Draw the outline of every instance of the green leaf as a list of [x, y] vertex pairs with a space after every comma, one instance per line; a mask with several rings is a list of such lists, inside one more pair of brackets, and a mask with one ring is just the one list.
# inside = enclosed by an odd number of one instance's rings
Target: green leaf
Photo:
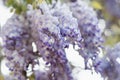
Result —
[[35, 0], [26, 0], [27, 4], [32, 4], [34, 1]]
[[7, 4], [5, 4], [9, 7], [10, 6], [14, 3], [14, 0], [7, 0]]
[[35, 77], [33, 73], [32, 75], [28, 77], [29, 79], [30, 80], [35, 80]]
[[27, 9], [26, 5], [27, 6], [28, 5], [23, 4], [22, 6], [21, 4], [21, 8], [24, 13]]
[[53, 3], [52, 2], [52, 0], [44, 0], [49, 4]]
[[103, 8], [101, 4], [99, 3], [101, 2], [95, 1], [91, 1], [91, 3], [92, 7], [98, 10], [101, 10]]
[[4, 78], [1, 74], [0, 76], [0, 80], [4, 80]]

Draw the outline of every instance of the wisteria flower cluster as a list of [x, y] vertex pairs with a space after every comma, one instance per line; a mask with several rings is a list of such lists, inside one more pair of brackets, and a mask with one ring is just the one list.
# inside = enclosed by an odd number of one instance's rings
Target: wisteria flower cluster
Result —
[[107, 55], [106, 53], [105, 57], [97, 59], [96, 60], [94, 63], [94, 66], [96, 71], [101, 73], [101, 74], [105, 79], [107, 76], [108, 80], [119, 80], [120, 78], [119, 74], [120, 76], [120, 70], [119, 72], [120, 68], [119, 70], [120, 66], [120, 43], [117, 43], [113, 48], [109, 48], [107, 51]]
[[96, 13], [93, 9], [94, 8], [89, 7], [85, 2], [78, 1], [70, 4], [70, 9], [72, 10], [73, 14], [74, 17], [77, 18], [78, 22], [78, 26], [81, 32], [82, 38], [83, 38], [83, 42], [81, 43], [83, 48], [79, 53], [85, 58], [85, 64], [87, 69], [88, 67], [87, 65], [88, 59], [92, 59], [93, 60], [97, 57], [99, 52], [100, 52], [100, 48], [102, 48], [101, 44], [103, 41], [102, 34], [102, 30], [103, 29], [99, 28], [104, 26], [99, 26], [99, 24], [101, 21], [101, 20], [97, 18], [97, 14]]
[[[2, 37], [4, 42], [3, 49], [5, 56], [7, 60], [7, 66], [11, 72], [12, 77], [13, 76], [10, 80], [27, 80], [28, 76], [27, 75], [28, 68], [29, 68], [31, 64], [31, 71], [35, 77], [35, 80], [74, 80], [72, 73], [72, 67], [67, 59], [65, 49], [68, 48], [71, 43], [74, 46], [78, 46], [78, 51], [85, 61], [85, 66], [86, 70], [89, 66], [87, 64], [89, 59], [93, 60], [94, 65], [93, 65], [98, 72], [103, 72], [96, 67], [100, 66], [98, 65], [99, 61], [97, 61], [98, 55], [100, 53], [99, 49], [101, 49], [103, 40], [102, 35], [102, 31], [99, 25], [99, 24], [101, 20], [97, 18], [97, 14], [95, 13], [94, 9], [89, 6], [82, 1], [72, 2], [68, 4], [63, 4], [59, 1], [56, 2], [49, 5], [48, 6], [45, 2], [41, 3], [35, 10], [31, 5], [28, 5], [28, 9], [26, 13], [20, 15], [14, 14], [7, 22], [3, 27], [2, 30]], [[41, 72], [40, 70], [35, 70], [34, 67], [41, 64], [39, 61], [40, 57], [41, 58], [45, 61], [45, 67], [47, 68], [45, 72]], [[33, 44], [35, 45], [36, 50], [34, 50]], [[107, 68], [107, 66], [103, 66], [102, 68]], [[112, 58], [109, 59], [112, 60]], [[100, 68], [101, 69], [101, 65]]]

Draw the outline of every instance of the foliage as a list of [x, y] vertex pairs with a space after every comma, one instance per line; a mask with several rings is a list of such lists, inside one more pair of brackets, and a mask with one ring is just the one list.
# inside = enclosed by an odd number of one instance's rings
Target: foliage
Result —
[[[38, 4], [39, 4], [44, 0], [8, 0], [4, 3], [6, 3], [6, 6], [11, 7], [12, 7], [11, 11], [14, 11], [15, 8], [15, 12], [18, 14], [24, 13], [27, 9], [27, 5], [30, 4], [31, 4], [36, 8]], [[45, 0], [48, 4], [52, 2], [52, 0]]]

